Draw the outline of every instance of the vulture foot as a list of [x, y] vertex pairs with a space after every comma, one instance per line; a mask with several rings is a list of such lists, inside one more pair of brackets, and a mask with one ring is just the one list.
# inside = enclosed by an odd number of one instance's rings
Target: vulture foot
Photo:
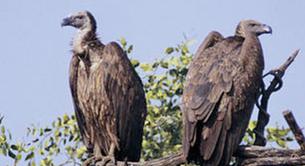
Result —
[[81, 166], [90, 166], [93, 160], [94, 162], [95, 158], [94, 156], [92, 157], [90, 157], [83, 162]]
[[114, 156], [104, 156], [102, 159], [101, 163], [100, 164], [96, 164], [96, 166], [115, 166], [116, 165], [116, 161]]
[[[116, 160], [114, 154], [115, 148], [115, 144], [111, 144], [109, 152], [107, 156], [100, 156], [95, 158], [96, 166], [115, 166], [116, 164]], [[102, 162], [99, 162], [100, 161]]]

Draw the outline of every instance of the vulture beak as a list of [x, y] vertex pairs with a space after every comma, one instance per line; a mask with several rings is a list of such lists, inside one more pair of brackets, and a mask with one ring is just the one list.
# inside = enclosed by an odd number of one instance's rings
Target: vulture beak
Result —
[[71, 17], [67, 17], [65, 18], [64, 18], [61, 24], [62, 28], [64, 26], [68, 26], [72, 25], [72, 18]]
[[263, 33], [268, 33], [272, 34], [272, 28], [269, 26], [265, 24], [262, 25], [263, 31]]

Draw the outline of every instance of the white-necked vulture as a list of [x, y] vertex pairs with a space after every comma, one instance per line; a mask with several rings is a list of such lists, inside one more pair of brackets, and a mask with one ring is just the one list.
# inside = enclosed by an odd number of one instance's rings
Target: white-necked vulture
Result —
[[68, 17], [63, 20], [62, 26], [71, 26], [77, 28], [78, 31], [72, 43], [73, 48], [72, 50], [73, 54], [70, 66], [70, 86], [72, 94], [77, 121], [83, 141], [89, 152], [95, 155], [115, 157], [115, 160], [124, 161], [138, 161], [140, 157], [143, 131], [143, 127], [146, 115], [146, 102], [142, 82], [132, 65], [126, 54], [118, 44], [114, 42], [105, 45], [101, 43], [96, 34], [96, 22], [91, 13], [86, 11], [79, 12]]
[[265, 33], [272, 33], [270, 27], [253, 20], [244, 20], [239, 23], [234, 36], [224, 38], [219, 32], [211, 32], [201, 45], [190, 65], [187, 75], [183, 95], [183, 122], [184, 128], [183, 145], [184, 157], [189, 161], [195, 161], [201, 165], [224, 166], [228, 164], [233, 153], [237, 148], [243, 137], [249, 122], [251, 114], [261, 86], [262, 74], [264, 67], [264, 61], [262, 49], [258, 36]]

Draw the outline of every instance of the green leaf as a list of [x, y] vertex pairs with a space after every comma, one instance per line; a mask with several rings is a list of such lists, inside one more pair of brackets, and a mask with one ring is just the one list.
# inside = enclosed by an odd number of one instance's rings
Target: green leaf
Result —
[[172, 47], [168, 47], [167, 49], [166, 47], [165, 53], [167, 54], [171, 54], [174, 50], [174, 48]]
[[131, 53], [133, 49], [133, 45], [130, 45], [127, 50], [127, 53], [130, 54]]
[[30, 152], [29, 155], [28, 153], [25, 159], [26, 160], [32, 159], [34, 156], [34, 152]]
[[277, 139], [276, 142], [280, 147], [285, 148], [287, 146], [285, 141], [281, 140], [282, 139]]
[[161, 61], [163, 62], [160, 63], [162, 68], [168, 69], [169, 64], [166, 62]]
[[21, 160], [22, 156], [20, 153], [16, 155], [16, 160], [19, 161]]
[[5, 134], [5, 127], [3, 126], [1, 126], [1, 130], [2, 134]]
[[9, 157], [10, 157], [14, 159], [16, 159], [16, 155], [10, 150], [8, 152]]
[[63, 123], [66, 124], [69, 120], [70, 119], [68, 115], [66, 114], [64, 114], [62, 120], [63, 118]]
[[134, 68], [138, 67], [140, 64], [138, 60], [132, 59], [131, 62]]
[[16, 150], [18, 150], [18, 146], [13, 144], [12, 146], [11, 144], [11, 149], [18, 151]]
[[123, 37], [121, 37], [120, 42], [124, 49], [126, 47], [127, 43], [125, 38]]
[[152, 65], [148, 64], [140, 64], [141, 69], [146, 72], [151, 71], [152, 71], [153, 67], [152, 69]]
[[32, 161], [30, 165], [31, 166], [36, 166], [36, 165], [35, 161]]
[[81, 147], [76, 150], [77, 156], [79, 158], [81, 158], [86, 151], [86, 147], [84, 146]]

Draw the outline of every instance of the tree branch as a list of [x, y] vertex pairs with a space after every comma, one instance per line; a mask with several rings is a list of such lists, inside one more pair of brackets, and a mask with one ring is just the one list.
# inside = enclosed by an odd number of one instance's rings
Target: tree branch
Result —
[[[296, 139], [301, 147], [301, 149], [294, 150], [292, 149], [267, 148], [260, 146], [239, 146], [234, 155], [236, 159], [236, 165], [245, 166], [270, 165], [276, 166], [289, 165], [305, 165], [305, 149], [304, 151], [305, 143], [305, 138], [294, 117], [291, 111], [284, 111], [283, 114], [286, 120], [295, 136]], [[103, 160], [92, 165], [101, 166], [99, 165], [106, 166], [176, 166], [185, 163], [184, 157], [182, 152], [180, 152], [176, 154], [169, 155], [165, 157], [148, 161], [140, 162], [124, 162], [118, 161], [120, 162], [114, 163], [110, 162], [106, 164], [102, 164]]]
[[[176, 154], [172, 154], [165, 157], [148, 161], [140, 162], [125, 162], [119, 161], [115, 164], [111, 162], [107, 163], [106, 166], [177, 166], [177, 165], [185, 163], [184, 157], [182, 152], [180, 152]], [[94, 165], [98, 165], [103, 162], [98, 162]]]
[[235, 157], [237, 157], [238, 163], [237, 161], [237, 165], [247, 166], [268, 165], [276, 166], [291, 165], [304, 165], [305, 163], [305, 152], [301, 150], [281, 149], [271, 148], [267, 148], [259, 146], [240, 146], [236, 153], [235, 152]]
[[301, 149], [305, 151], [305, 138], [302, 132], [302, 131], [298, 125], [291, 111], [287, 110], [288, 111], [284, 111], [283, 114], [288, 124], [296, 139], [301, 148]]
[[[270, 148], [258, 146], [240, 146], [235, 153], [234, 156], [237, 160], [237, 165], [244, 166], [270, 165], [276, 166], [291, 165], [305, 165], [305, 151], [301, 150]], [[184, 164], [185, 162], [182, 152], [175, 154], [169, 155], [165, 157], [148, 161], [140, 162], [130, 162], [126, 163], [120, 161], [115, 164], [110, 162], [105, 165], [108, 166], [176, 166], [180, 164]], [[100, 164], [98, 162], [96, 165]]]
[[284, 76], [285, 72], [290, 65], [294, 60], [298, 54], [299, 53], [299, 49], [297, 49], [279, 68], [271, 70], [263, 76], [263, 78], [267, 76], [268, 75], [273, 75], [274, 77], [269, 86], [266, 90], [263, 81], [262, 84], [262, 88], [260, 104], [259, 105], [257, 101], [257, 106], [259, 110], [258, 118], [256, 127], [254, 128], [255, 138], [254, 145], [263, 146], [267, 145], [266, 144], [266, 140], [264, 136], [265, 127], [266, 127], [269, 121], [270, 116], [267, 112], [268, 102], [270, 97], [273, 92], [277, 91], [281, 88], [283, 83], [282, 80], [283, 75]]
[[291, 111], [284, 111], [283, 114], [290, 128], [294, 134], [297, 141], [301, 147], [301, 149], [295, 150], [289, 149], [285, 149], [267, 148], [259, 146], [240, 146], [234, 155], [237, 159], [237, 165], [247, 166], [266, 165], [280, 166], [281, 165], [305, 165], [305, 138], [294, 117]]

